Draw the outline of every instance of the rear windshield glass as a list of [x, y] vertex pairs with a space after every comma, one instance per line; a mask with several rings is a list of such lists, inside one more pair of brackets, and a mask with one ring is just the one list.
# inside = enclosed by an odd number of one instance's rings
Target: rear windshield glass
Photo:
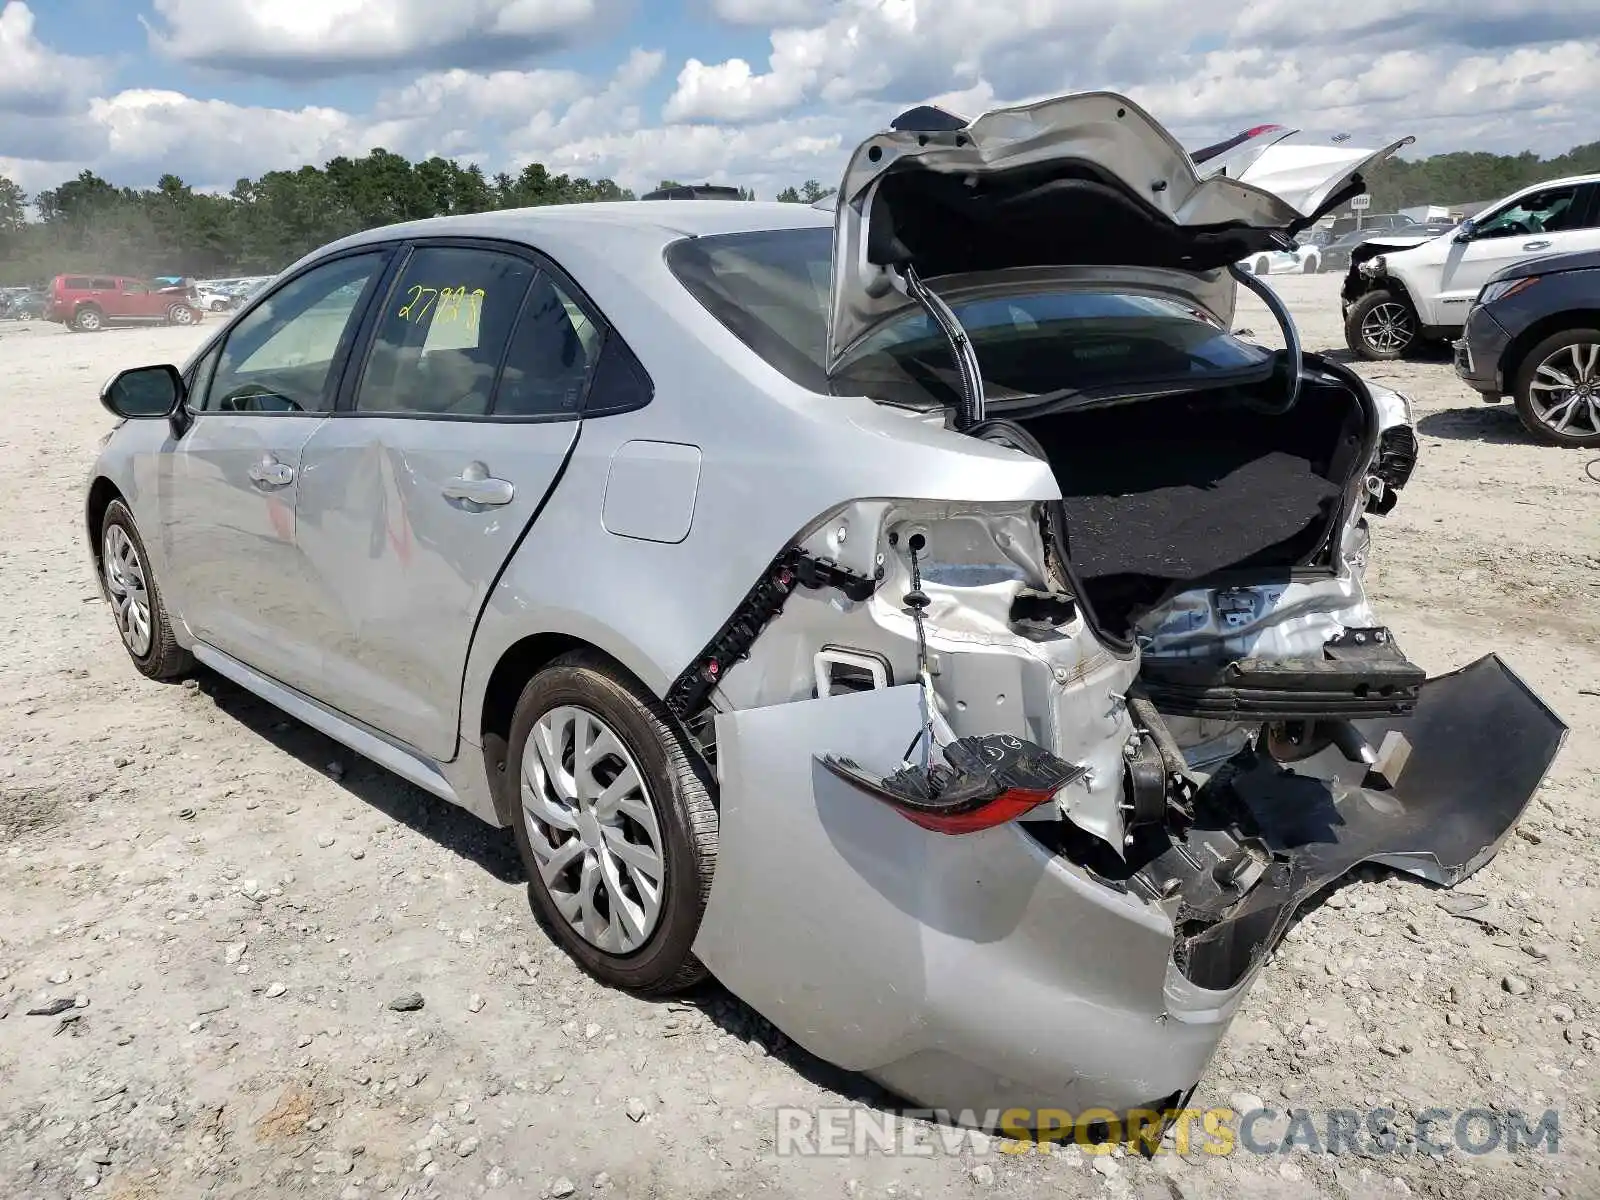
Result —
[[[668, 248], [668, 265], [694, 297], [754, 351], [796, 383], [815, 391], [871, 395], [896, 402], [953, 401], [956, 377], [947, 342], [922, 312], [909, 313], [873, 336], [830, 383], [825, 374], [826, 332], [833, 231], [826, 227], [690, 238]], [[1271, 362], [1271, 351], [1233, 338], [1203, 313], [1174, 300], [1120, 292], [1055, 290], [956, 304], [953, 310], [972, 339], [990, 396], [1003, 397], [1258, 370]]]

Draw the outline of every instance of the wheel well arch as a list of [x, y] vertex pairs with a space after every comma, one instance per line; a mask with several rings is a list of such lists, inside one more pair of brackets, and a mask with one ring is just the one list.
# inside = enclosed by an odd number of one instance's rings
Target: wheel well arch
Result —
[[91, 554], [97, 567], [101, 564], [101, 536], [105, 513], [113, 501], [120, 500], [126, 502], [121, 492], [110, 479], [102, 475], [95, 477], [89, 488], [85, 509], [86, 527]]
[[1546, 338], [1570, 329], [1587, 328], [1600, 329], [1600, 308], [1569, 310], [1547, 316], [1533, 323], [1516, 335], [1503, 353], [1501, 360], [1501, 383], [1506, 395], [1514, 391], [1516, 377], [1530, 351]]
[[508, 776], [507, 753], [513, 715], [524, 688], [534, 675], [561, 656], [574, 651], [583, 651], [601, 657], [629, 678], [636, 678], [627, 667], [602, 648], [582, 638], [565, 633], [545, 632], [524, 637], [504, 650], [490, 673], [484, 692], [479, 719], [480, 742], [489, 779], [491, 796], [502, 823], [508, 826], [514, 818], [513, 796], [505, 785]]

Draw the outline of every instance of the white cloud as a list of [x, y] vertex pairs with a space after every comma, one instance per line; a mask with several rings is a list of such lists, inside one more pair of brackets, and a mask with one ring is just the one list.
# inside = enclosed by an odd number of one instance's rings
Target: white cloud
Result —
[[99, 69], [88, 60], [56, 53], [44, 46], [35, 35], [35, 17], [28, 4], [20, 0], [11, 0], [0, 7], [0, 114], [7, 114], [7, 124], [22, 118], [48, 117], [68, 111], [98, 81]]
[[148, 23], [152, 45], [171, 57], [197, 64], [278, 77], [320, 76], [330, 71], [378, 71], [404, 65], [483, 66], [516, 60], [568, 44], [596, 24], [605, 0], [401, 0], [154, 0], [155, 19]]
[[[1222, 24], [1189, 0], [1126, 0], [1114, 8], [1067, 0], [1024, 0], [996, 21], [991, 4], [954, 0], [709, 0], [716, 16], [772, 22], [767, 60], [682, 58], [670, 66], [659, 50], [633, 49], [607, 73], [558, 68], [500, 69], [476, 60], [484, 45], [513, 46], [561, 16], [607, 9], [618, 0], [553, 0], [547, 3], [463, 0], [450, 22], [469, 39], [431, 51], [440, 67], [420, 74], [404, 71], [363, 110], [251, 107], [157, 91], [119, 91], [91, 103], [56, 97], [57, 115], [0, 122], [0, 152], [12, 177], [37, 190], [88, 166], [120, 183], [147, 184], [168, 170], [199, 186], [230, 186], [235, 178], [382, 146], [415, 158], [437, 153], [500, 171], [542, 161], [554, 172], [613, 178], [638, 190], [664, 177], [744, 184], [765, 195], [808, 178], [834, 183], [851, 148], [905, 107], [930, 100], [965, 116], [1046, 94], [1103, 86], [1125, 90], [1192, 146], [1267, 120], [1301, 126], [1317, 136], [1344, 131], [1366, 146], [1415, 133], [1417, 154], [1467, 148], [1558, 153], [1593, 137], [1592, 114], [1600, 97], [1600, 42], [1562, 32], [1592, 9], [1593, 0], [1481, 0], [1464, 14], [1444, 0], [1354, 0], [1309, 11], [1289, 0], [1257, 0]], [[420, 54], [418, 37], [445, 27], [415, 0], [319, 0], [317, 9], [275, 0], [158, 0], [169, 34], [202, 61], [221, 62], [231, 46], [276, 28], [275, 56], [344, 61], [358, 40], [374, 65]], [[0, 88], [33, 88], [67, 73], [32, 31], [31, 13], [13, 0], [0, 19]], [[291, 68], [274, 61], [259, 69], [286, 74]]]
[[813, 23], [832, 6], [830, 0], [711, 0], [711, 10], [716, 17], [729, 24], [758, 27], [795, 26]]

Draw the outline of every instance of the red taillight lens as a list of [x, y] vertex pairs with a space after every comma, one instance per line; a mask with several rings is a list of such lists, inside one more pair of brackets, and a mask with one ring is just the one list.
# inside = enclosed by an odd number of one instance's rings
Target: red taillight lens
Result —
[[1088, 774], [1088, 767], [1068, 763], [1036, 745], [1008, 734], [963, 738], [940, 749], [946, 761], [927, 767], [907, 767], [883, 777], [875, 776], [850, 759], [832, 755], [819, 756], [821, 763], [832, 773], [889, 806], [912, 823], [930, 831], [954, 835], [978, 832], [1005, 824], [1051, 800], [1058, 790]]
[[1049, 801], [1055, 793], [1010, 789], [970, 811], [946, 814], [911, 808], [888, 801], [903, 816], [920, 827], [939, 833], [954, 835], [973, 833], [996, 827], [1011, 821]]

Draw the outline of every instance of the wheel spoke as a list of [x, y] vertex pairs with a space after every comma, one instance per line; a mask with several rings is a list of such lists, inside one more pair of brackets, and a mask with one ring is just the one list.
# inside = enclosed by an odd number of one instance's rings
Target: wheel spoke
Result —
[[[1546, 388], [1574, 389], [1578, 386], [1576, 381], [1565, 373], [1555, 368], [1551, 361], [1546, 361], [1537, 369], [1536, 374], [1553, 380], [1555, 382], [1543, 385]], [[1533, 386], [1541, 386], [1537, 384]]]
[[[1600, 359], [1600, 344], [1581, 344], [1573, 347], [1572, 352], [1573, 360], [1578, 369], [1579, 380], [1584, 383], [1593, 383], [1596, 379], [1596, 371], [1597, 359]], [[1580, 351], [1587, 351], [1587, 354], [1580, 357]]]
[[570, 837], [547, 856], [543, 855], [540, 847], [534, 846], [535, 853], [540, 859], [541, 874], [547, 885], [554, 887], [557, 880], [585, 851], [585, 846], [578, 837]]
[[603, 833], [608, 851], [626, 866], [637, 882], [640, 876], [658, 884], [663, 872], [660, 856], [652, 846], [626, 841], [619, 829], [607, 828]]
[[609, 822], [614, 820], [620, 804], [632, 793], [641, 789], [638, 773], [630, 763], [608, 784], [599, 792], [594, 801], [595, 815], [601, 822]]

